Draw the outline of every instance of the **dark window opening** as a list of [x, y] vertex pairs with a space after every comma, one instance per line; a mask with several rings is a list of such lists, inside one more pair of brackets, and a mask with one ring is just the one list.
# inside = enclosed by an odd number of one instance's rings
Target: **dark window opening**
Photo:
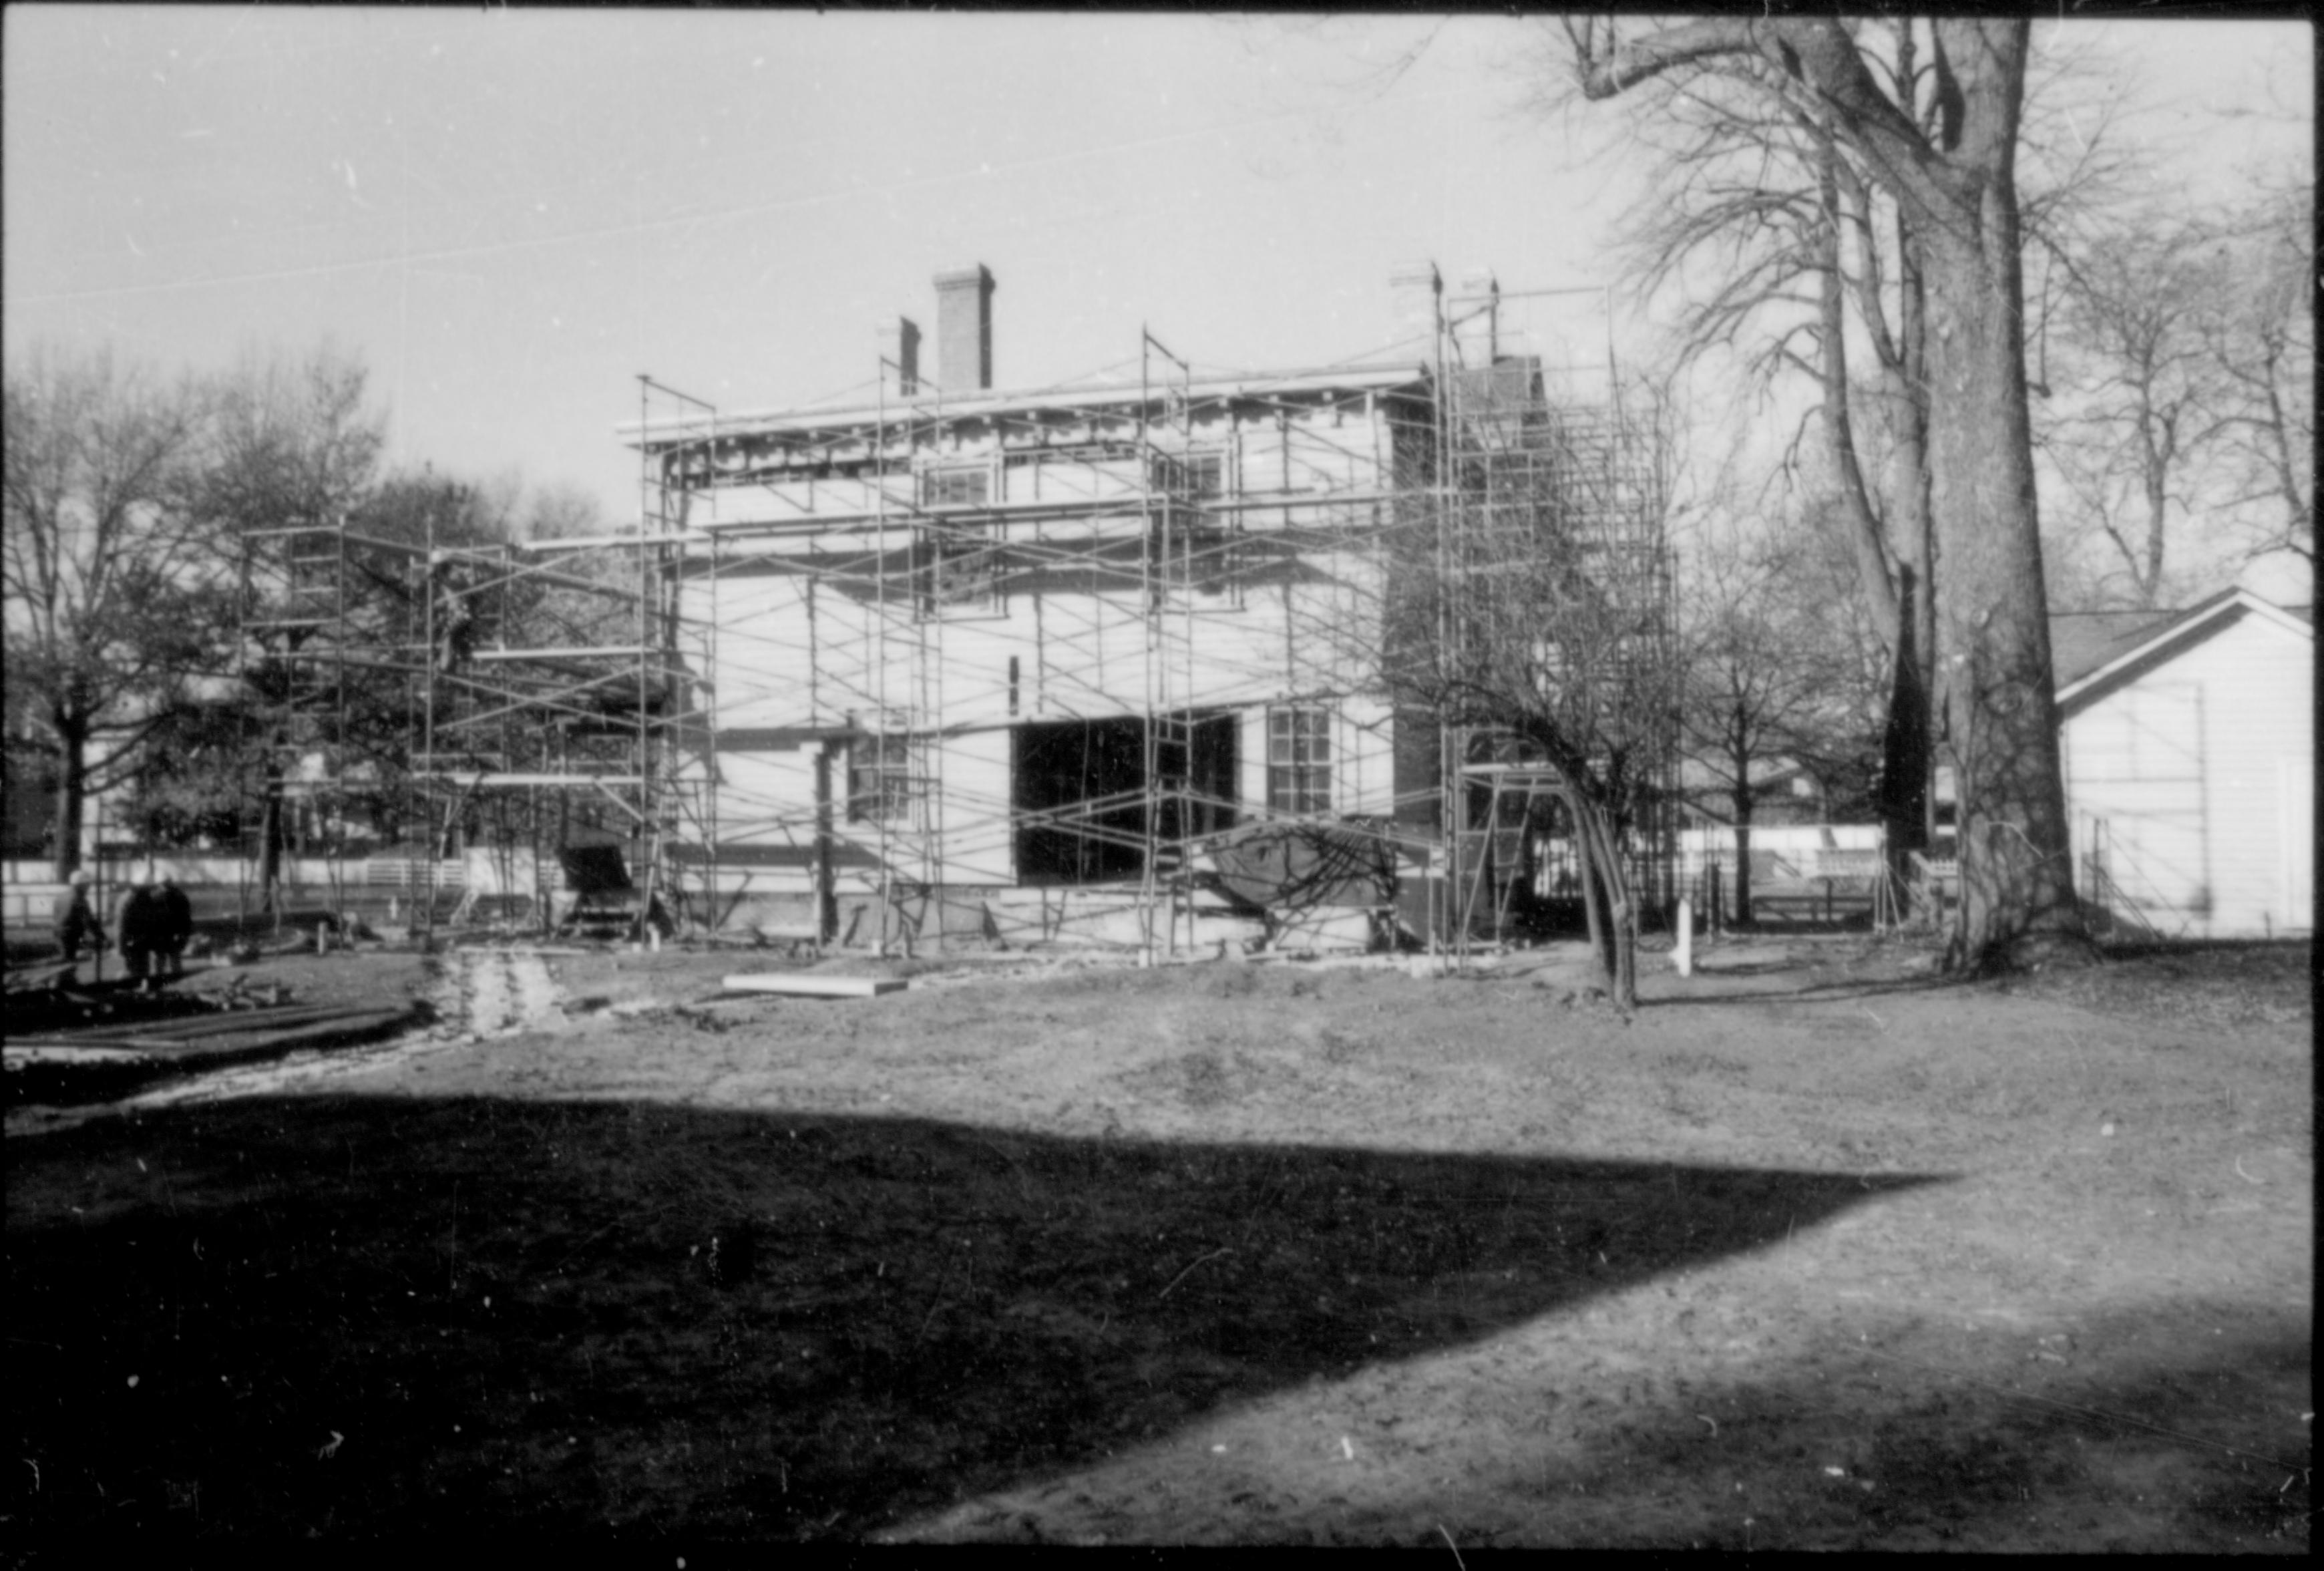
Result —
[[[1066, 884], [1133, 879], [1144, 873], [1148, 807], [1145, 721], [1136, 716], [1111, 720], [1028, 725], [1012, 731], [1012, 799], [1019, 822], [1015, 841], [1019, 879], [1027, 883]], [[1166, 843], [1222, 830], [1234, 823], [1238, 752], [1234, 715], [1178, 715], [1157, 719], [1157, 772], [1163, 793], [1154, 808], [1156, 834]]]

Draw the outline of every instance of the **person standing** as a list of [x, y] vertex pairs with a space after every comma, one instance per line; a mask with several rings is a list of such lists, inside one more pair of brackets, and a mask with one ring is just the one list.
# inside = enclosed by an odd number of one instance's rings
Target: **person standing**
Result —
[[85, 942], [92, 956], [101, 951], [105, 944], [105, 934], [90, 900], [91, 875], [86, 871], [76, 871], [71, 876], [67, 899], [55, 921], [55, 938], [68, 968], [67, 980], [77, 980], [77, 961]]
[[191, 900], [179, 885], [173, 875], [166, 874], [161, 880], [160, 895], [162, 910], [161, 957], [164, 974], [171, 979], [184, 975], [183, 958], [193, 931]]
[[158, 890], [149, 882], [134, 885], [123, 901], [116, 916], [118, 946], [130, 982], [147, 991], [159, 991], [159, 977], [152, 975], [154, 963], [162, 947], [165, 910]]

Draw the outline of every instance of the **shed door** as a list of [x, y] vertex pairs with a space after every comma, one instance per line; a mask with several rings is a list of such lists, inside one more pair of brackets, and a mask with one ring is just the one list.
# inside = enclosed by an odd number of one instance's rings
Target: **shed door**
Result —
[[2116, 898], [2163, 932], [2200, 931], [2211, 915], [2202, 757], [2203, 719], [2200, 689], [2191, 683], [2135, 683], [2080, 716], [2073, 752], [2078, 809], [2091, 819], [2088, 851]]

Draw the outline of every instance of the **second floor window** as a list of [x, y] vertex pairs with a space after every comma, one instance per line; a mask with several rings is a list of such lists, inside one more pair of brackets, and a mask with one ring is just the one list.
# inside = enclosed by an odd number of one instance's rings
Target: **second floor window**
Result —
[[920, 614], [925, 616], [975, 615], [995, 614], [1004, 610], [1002, 592], [1005, 559], [1002, 549], [973, 525], [932, 527], [918, 549], [921, 579], [919, 594]]
[[989, 466], [933, 469], [921, 476], [921, 498], [923, 505], [932, 507], [965, 506], [985, 506], [991, 499], [991, 474]]
[[1172, 456], [1157, 456], [1154, 461], [1152, 481], [1155, 488], [1185, 501], [1196, 502], [1222, 498], [1229, 493], [1229, 454], [1223, 449], [1209, 449]]

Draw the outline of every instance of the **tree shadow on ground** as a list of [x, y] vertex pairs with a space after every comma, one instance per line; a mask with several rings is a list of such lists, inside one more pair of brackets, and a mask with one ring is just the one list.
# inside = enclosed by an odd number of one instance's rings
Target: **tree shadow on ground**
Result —
[[1882, 1177], [1324, 1148], [1052, 1138], [921, 1121], [489, 1099], [278, 1098], [214, 1104], [7, 1142], [12, 1363], [7, 1405], [25, 1464], [10, 1476], [6, 1509], [21, 1530], [131, 1527], [204, 1534], [613, 1529], [779, 1538], [844, 1538], [1164, 1434], [1229, 1402], [1457, 1345], [1661, 1273], [1697, 1268], [1932, 1177]]

